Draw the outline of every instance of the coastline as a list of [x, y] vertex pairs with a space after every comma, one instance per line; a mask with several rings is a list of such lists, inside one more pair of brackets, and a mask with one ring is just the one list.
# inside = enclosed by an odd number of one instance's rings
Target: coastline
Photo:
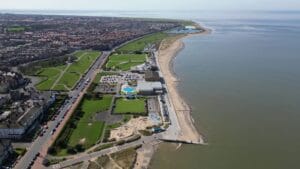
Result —
[[176, 36], [168, 42], [167, 41], [163, 41], [158, 52], [158, 63], [161, 67], [161, 71], [165, 79], [168, 90], [169, 96], [170, 96], [170, 100], [173, 106], [180, 125], [180, 131], [179, 135], [178, 140], [184, 140], [192, 142], [196, 142], [201, 144], [205, 144], [204, 141], [203, 136], [199, 133], [194, 124], [194, 121], [191, 114], [192, 112], [191, 107], [187, 103], [178, 90], [178, 86], [179, 78], [177, 77], [173, 66], [174, 60], [180, 51], [184, 48], [184, 44], [182, 40], [189, 37], [199, 35], [206, 35], [211, 33], [211, 30], [205, 28], [197, 24], [196, 27], [202, 30], [201, 32], [193, 34], [189, 34]]
[[[159, 48], [157, 60], [168, 89], [169, 97], [170, 101], [172, 104], [179, 122], [180, 128], [178, 140], [188, 141], [201, 144], [205, 144], [203, 137], [196, 128], [194, 124], [194, 120], [191, 115], [192, 111], [191, 108], [180, 94], [178, 90], [178, 82], [180, 81], [176, 74], [173, 64], [176, 57], [180, 51], [184, 49], [185, 45], [182, 40], [189, 37], [193, 36], [202, 35], [207, 35], [211, 33], [211, 30], [198, 25], [194, 25], [199, 29], [204, 31], [198, 33], [181, 35], [174, 36], [163, 40]], [[158, 148], [159, 144], [149, 145], [139, 151], [137, 157], [134, 169], [148, 168], [151, 163], [153, 155]], [[182, 144], [179, 144], [176, 149], [180, 148]], [[184, 111], [178, 111], [180, 110], [186, 110]]]

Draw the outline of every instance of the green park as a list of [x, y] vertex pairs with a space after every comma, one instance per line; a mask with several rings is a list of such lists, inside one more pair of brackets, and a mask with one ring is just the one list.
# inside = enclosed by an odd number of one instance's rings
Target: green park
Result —
[[72, 154], [83, 151], [91, 147], [101, 140], [101, 139], [105, 125], [105, 122], [96, 120], [95, 118], [96, 114], [108, 110], [111, 104], [112, 96], [106, 95], [101, 98], [89, 98], [85, 97], [80, 104], [66, 125], [58, 138], [55, 143], [50, 150], [52, 154], [60, 156], [64, 156], [70, 154]]
[[145, 99], [130, 99], [120, 98], [116, 100], [114, 112], [116, 114], [129, 114], [144, 115], [146, 112], [146, 107]]
[[69, 91], [74, 88], [74, 87], [79, 80], [82, 76], [89, 68], [94, 62], [100, 54], [100, 52], [96, 51], [79, 51], [74, 53], [76, 60], [70, 63], [65, 63], [62, 65], [51, 67], [41, 68], [36, 75], [40, 77], [42, 80], [39, 84], [36, 85], [37, 89], [42, 90], [52, 90], [65, 91]]
[[106, 67], [108, 69], [115, 70], [119, 70], [126, 71], [130, 70], [131, 67], [136, 66], [142, 64], [146, 61], [146, 54], [114, 54], [109, 57], [109, 61], [107, 62]]
[[167, 33], [159, 32], [158, 33], [147, 35], [140, 39], [134, 41], [123, 46], [118, 49], [117, 48], [117, 52], [122, 53], [142, 52], [145, 48], [147, 45], [152, 44], [157, 44], [161, 42], [161, 41], [167, 37], [168, 37], [168, 35]]

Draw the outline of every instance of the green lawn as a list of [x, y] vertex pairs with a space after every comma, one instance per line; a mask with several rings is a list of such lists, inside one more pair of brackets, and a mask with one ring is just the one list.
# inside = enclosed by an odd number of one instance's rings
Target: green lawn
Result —
[[84, 52], [80, 52], [74, 55], [77, 55], [81, 54], [81, 56], [79, 56], [78, 61], [76, 61], [71, 65], [67, 71], [70, 72], [77, 72], [81, 74], [85, 73], [90, 66], [96, 59], [100, 54], [100, 52], [94, 51], [88, 51]]
[[73, 147], [77, 145], [78, 144], [82, 144], [85, 149], [89, 148], [95, 144], [100, 138], [102, 134], [104, 127], [105, 123], [104, 122], [96, 121], [98, 122], [93, 122], [89, 123], [85, 122], [79, 122], [77, 125], [77, 129], [74, 130], [70, 138], [69, 145]]
[[75, 146], [80, 143], [81, 140], [84, 148], [88, 148], [90, 147], [98, 141], [101, 137], [104, 127], [105, 123], [100, 121], [96, 121], [95, 122], [94, 117], [97, 112], [101, 112], [109, 109], [112, 100], [112, 96], [104, 96], [103, 99], [91, 100], [84, 99], [82, 105], [81, 109], [84, 113], [83, 115], [78, 122], [77, 125], [76, 129], [74, 129], [70, 137], [69, 142], [69, 146]]
[[44, 68], [36, 75], [43, 78], [43, 81], [37, 85], [36, 86], [38, 90], [49, 90], [53, 87], [53, 90], [66, 91], [73, 88], [82, 75], [86, 72], [91, 65], [97, 58], [101, 53], [98, 51], [78, 51], [73, 54], [77, 57], [77, 60], [69, 66], [65, 73], [62, 75], [58, 82], [55, 86], [53, 86], [56, 80], [60, 77], [61, 72], [65, 70], [67, 66], [68, 65], [62, 65], [54, 67]]
[[53, 90], [62, 91], [67, 91], [68, 89], [64, 87], [66, 86], [62, 85], [58, 84], [60, 85], [56, 85], [53, 89]]
[[115, 69], [126, 71], [131, 70], [129, 69], [133, 66], [136, 66], [144, 63], [146, 60], [147, 55], [145, 54], [114, 54], [109, 57], [109, 60], [106, 65], [106, 68]]
[[55, 67], [57, 69], [62, 70], [62, 71], [66, 69], [67, 65], [63, 65]]
[[69, 88], [72, 89], [80, 78], [88, 69], [91, 65], [97, 58], [100, 54], [100, 52], [96, 51], [77, 51], [79, 52], [75, 52], [75, 55], [78, 59], [69, 67], [61, 78], [58, 83], [58, 85], [65, 85]]
[[109, 109], [112, 100], [112, 96], [108, 95], [105, 96], [104, 95], [102, 99], [94, 100], [89, 100], [85, 99], [82, 104], [82, 111], [86, 113], [82, 119], [84, 119], [86, 121], [97, 112], [101, 112]]
[[74, 52], [74, 55], [78, 58], [86, 52], [85, 50], [82, 50]]
[[169, 35], [168, 34], [161, 32], [157, 33], [151, 35], [148, 35], [144, 37], [141, 39], [134, 41], [123, 46], [116, 50], [119, 52], [127, 53], [130, 52], [143, 51], [145, 47], [149, 44], [152, 44], [159, 43], [165, 38]]
[[79, 79], [81, 76], [80, 74], [76, 73], [65, 72], [64, 74], [58, 82], [57, 84], [60, 85], [65, 85], [69, 88], [72, 89], [73, 87]]
[[42, 70], [42, 71], [38, 73], [38, 76], [42, 77], [43, 81], [42, 81], [38, 84], [36, 86], [38, 90], [47, 90], [51, 89], [51, 88], [56, 80], [59, 76], [61, 72], [57, 69], [53, 68], [45, 68], [43, 69]]
[[116, 106], [114, 110], [114, 113], [119, 114], [145, 114], [146, 112], [145, 103], [145, 99], [136, 99], [132, 100], [124, 99], [117, 99], [116, 102]]

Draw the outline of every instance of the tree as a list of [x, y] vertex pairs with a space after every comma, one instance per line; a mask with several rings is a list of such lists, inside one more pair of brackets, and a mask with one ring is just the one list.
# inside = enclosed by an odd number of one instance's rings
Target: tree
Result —
[[48, 149], [48, 153], [53, 155], [57, 153], [56, 148], [52, 146]]
[[85, 150], [82, 144], [77, 144], [75, 147], [76, 151], [79, 152], [83, 152]]
[[76, 154], [76, 150], [72, 147], [68, 147], [67, 149], [67, 153], [70, 154]]

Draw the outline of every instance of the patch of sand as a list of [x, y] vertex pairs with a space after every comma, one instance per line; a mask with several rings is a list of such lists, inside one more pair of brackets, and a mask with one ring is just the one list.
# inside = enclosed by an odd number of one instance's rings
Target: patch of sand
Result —
[[79, 144], [83, 145], [85, 143], [86, 139], [87, 138], [82, 138], [81, 140], [80, 138]]
[[146, 130], [148, 126], [149, 127], [152, 127], [154, 124], [146, 117], [140, 117], [138, 118], [134, 118], [129, 121], [129, 122], [122, 126], [115, 129], [111, 130], [110, 137], [110, 139], [114, 139], [119, 140], [126, 138], [127, 138], [138, 132], [138, 130]]

